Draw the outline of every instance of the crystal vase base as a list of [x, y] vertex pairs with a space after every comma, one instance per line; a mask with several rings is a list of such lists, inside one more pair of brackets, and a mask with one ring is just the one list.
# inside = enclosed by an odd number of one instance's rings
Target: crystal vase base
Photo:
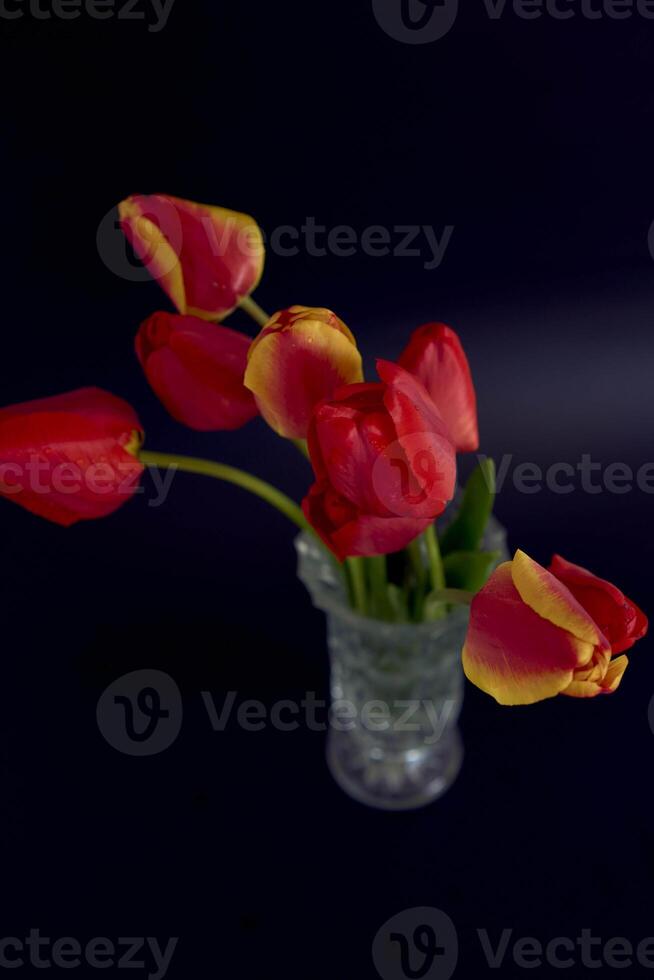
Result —
[[328, 736], [326, 755], [328, 768], [335, 781], [348, 796], [370, 807], [389, 811], [414, 810], [432, 803], [447, 791], [456, 779], [463, 762], [463, 748], [458, 729], [454, 728], [433, 745], [423, 745], [400, 752], [389, 752], [378, 746], [371, 748], [353, 738], [351, 733], [331, 730]]

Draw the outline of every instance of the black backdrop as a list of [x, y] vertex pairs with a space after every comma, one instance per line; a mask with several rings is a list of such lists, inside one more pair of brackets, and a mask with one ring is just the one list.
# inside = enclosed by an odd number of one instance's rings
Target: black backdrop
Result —
[[[367, 355], [397, 356], [409, 330], [428, 319], [444, 319], [461, 331], [479, 390], [483, 451], [519, 463], [625, 462], [636, 469], [651, 459], [654, 273], [647, 236], [654, 214], [652, 126], [654, 22], [638, 15], [625, 19], [487, 17], [482, 2], [466, 4], [448, 36], [424, 46], [400, 43], [382, 30], [367, 1], [257, 3], [177, 0], [164, 30], [151, 32], [144, 21], [75, 19], [0, 18], [2, 91], [2, 405], [95, 383], [132, 401], [146, 425], [149, 448], [209, 456], [251, 468], [300, 498], [308, 483], [306, 464], [257, 421], [238, 434], [195, 434], [170, 420], [145, 384], [131, 349], [137, 324], [166, 301], [155, 284], [134, 284], [111, 273], [95, 243], [100, 220], [128, 193], [162, 191], [254, 213], [267, 232], [313, 218], [323, 226], [454, 226], [442, 265], [427, 271], [422, 257], [270, 255], [258, 298], [269, 310], [296, 303], [331, 306], [350, 324]], [[326, 772], [321, 732], [211, 732], [199, 692], [275, 701], [328, 690], [323, 625], [295, 578], [291, 533], [280, 517], [231, 488], [178, 475], [165, 507], [142, 495], [108, 520], [64, 531], [2, 502], [2, 682], [0, 686], [2, 936], [25, 937], [33, 927], [48, 937], [179, 936], [169, 977], [373, 978], [372, 937], [392, 914], [422, 904], [445, 910], [460, 933], [459, 977], [488, 975], [476, 930], [536, 937], [625, 937], [635, 944], [654, 933], [649, 704], [654, 688], [650, 640], [638, 645], [619, 694], [588, 703], [562, 698], [527, 709], [503, 709], [469, 686], [462, 720], [467, 762], [455, 787], [436, 805], [409, 815], [376, 814], [346, 799]], [[546, 562], [554, 549], [612, 579], [651, 612], [652, 495], [644, 492], [519, 492], [509, 475], [496, 504], [513, 544]], [[104, 741], [95, 722], [97, 698], [111, 680], [138, 668], [159, 668], [173, 676], [184, 696], [185, 726], [172, 748], [147, 760], [123, 756]], [[524, 974], [508, 953], [500, 975]]]

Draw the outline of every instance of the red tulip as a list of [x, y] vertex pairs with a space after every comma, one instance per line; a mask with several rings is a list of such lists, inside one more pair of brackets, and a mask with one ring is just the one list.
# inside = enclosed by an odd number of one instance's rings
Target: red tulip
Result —
[[198, 318], [160, 312], [153, 315], [141, 325], [136, 338], [136, 353], [151, 386], [170, 414], [185, 425], [200, 431], [231, 430], [239, 428], [256, 416], [258, 412], [253, 395], [242, 385], [251, 338], [224, 326], [208, 323]]
[[451, 328], [441, 323], [430, 323], [416, 329], [399, 360], [400, 365], [418, 377], [433, 399], [447, 426], [452, 440], [458, 452], [475, 451], [479, 448], [476, 395], [467, 358], [457, 335]]
[[555, 554], [548, 570], [566, 586], [575, 598], [599, 626], [605, 636], [610, 643], [614, 655], [622, 653], [631, 647], [646, 634], [648, 627], [648, 620], [644, 613], [615, 586], [609, 582], [597, 577], [584, 568], [569, 562]]
[[258, 285], [263, 271], [264, 253], [262, 234], [255, 221], [247, 215], [217, 207], [198, 204], [166, 195], [134, 195], [119, 203], [120, 226], [140, 259], [165, 291], [181, 314], [188, 314], [211, 320], [222, 319], [236, 308]]
[[144, 436], [141, 425], [131, 405], [99, 388], [85, 388], [57, 396], [23, 403], [0, 409], [0, 493], [34, 513], [63, 526], [69, 526], [79, 521], [107, 516], [128, 500], [136, 490], [143, 467], [136, 457]]
[[281, 436], [300, 439], [306, 438], [312, 412], [320, 401], [331, 396], [338, 387], [363, 380], [361, 359], [354, 337], [345, 324], [331, 310], [294, 306], [275, 314], [253, 342], [249, 353], [245, 384], [254, 393], [261, 413], [271, 427]]
[[349, 556], [373, 556], [401, 550], [428, 527], [453, 496], [456, 477], [455, 453], [440, 416], [424, 388], [414, 377], [396, 365], [385, 361], [377, 361], [381, 383], [351, 385], [340, 388], [332, 398], [316, 407], [309, 433], [309, 448], [316, 481], [303, 503], [305, 515], [321, 538], [341, 561]]
[[[472, 602], [470, 626], [463, 652], [464, 671], [469, 680], [502, 704], [512, 705], [533, 703], [561, 693], [578, 697], [591, 697], [616, 690], [628, 664], [627, 656], [611, 657], [631, 643], [625, 644], [626, 632], [632, 642], [645, 632], [646, 620], [626, 599], [625, 604], [633, 611], [616, 629], [619, 590], [582, 570], [587, 578], [580, 588], [577, 567], [554, 561], [554, 575], [519, 550], [512, 561], [501, 565]], [[580, 601], [569, 588], [565, 579], [575, 578], [575, 588], [587, 590]], [[603, 630], [607, 623], [616, 638], [615, 647]], [[565, 573], [562, 581], [558, 576], [559, 568]]]

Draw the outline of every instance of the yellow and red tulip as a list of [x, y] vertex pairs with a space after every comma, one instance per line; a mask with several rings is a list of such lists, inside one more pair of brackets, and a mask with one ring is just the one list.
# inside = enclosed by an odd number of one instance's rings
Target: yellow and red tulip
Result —
[[331, 396], [340, 386], [362, 381], [362, 361], [354, 337], [348, 328], [334, 313], [326, 309], [295, 306], [275, 314], [253, 342], [248, 355], [245, 384], [254, 394], [261, 414], [275, 431], [283, 437], [302, 439], [306, 437], [313, 410], [320, 401]]
[[219, 207], [199, 204], [167, 195], [132, 195], [118, 205], [120, 226], [139, 258], [169, 297], [179, 312], [210, 320], [222, 319], [235, 309], [258, 285], [263, 271], [264, 251], [262, 234], [254, 219], [247, 215]]
[[38, 515], [63, 526], [70, 526], [78, 521], [106, 517], [128, 500], [136, 490], [143, 468], [137, 457], [143, 436], [142, 427], [131, 405], [99, 388], [86, 388], [60, 395], [9, 406], [0, 410], [0, 494]]
[[419, 381], [397, 365], [379, 360], [376, 365], [382, 383], [356, 384], [344, 387], [317, 407], [312, 420], [308, 443], [316, 481], [303, 503], [304, 513], [318, 535], [341, 561], [350, 556], [375, 556], [401, 550], [423, 532], [443, 510], [453, 495], [456, 478], [455, 452], [439, 414]]
[[479, 448], [479, 438], [476, 396], [468, 361], [458, 336], [452, 328], [441, 323], [427, 323], [413, 333], [407, 346], [399, 359], [399, 364], [419, 378], [431, 396], [446, 423], [452, 440], [458, 452], [475, 451]]
[[233, 430], [241, 427], [258, 414], [254, 396], [242, 385], [251, 338], [225, 326], [208, 323], [198, 318], [160, 312], [153, 315], [141, 325], [135, 341], [136, 352], [149, 383], [165, 407], [174, 418], [193, 429], [201, 431]]
[[[521, 551], [517, 551], [513, 561], [501, 564], [472, 602], [470, 624], [463, 652], [464, 671], [469, 680], [504, 705], [530, 704], [562, 693], [578, 697], [591, 697], [616, 690], [628, 664], [627, 656], [612, 656], [624, 649], [626, 637], [633, 641], [644, 634], [646, 623], [644, 616], [614, 587], [585, 571], [569, 565], [554, 563], [555, 574], [539, 565]], [[575, 596], [566, 583], [572, 573], [577, 587], [580, 572], [585, 572], [584, 581]], [[603, 630], [612, 625], [611, 639]], [[618, 610], [621, 604], [625, 610], [621, 620]], [[558, 569], [565, 573], [559, 578]]]

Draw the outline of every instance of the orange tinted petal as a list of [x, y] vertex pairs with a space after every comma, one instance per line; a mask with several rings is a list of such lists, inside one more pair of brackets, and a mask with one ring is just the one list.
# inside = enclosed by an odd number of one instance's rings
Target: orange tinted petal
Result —
[[345, 333], [322, 320], [305, 316], [280, 329], [265, 328], [250, 348], [244, 383], [254, 394], [261, 413], [272, 428], [282, 436], [290, 438], [305, 438], [313, 410], [320, 401], [331, 396], [338, 387], [363, 380], [361, 356], [349, 333]]
[[609, 665], [603, 680], [580, 680], [575, 674], [575, 679], [562, 693], [572, 697], [585, 698], [594, 697], [600, 694], [606, 694], [613, 693], [619, 686], [628, 664], [628, 658], [624, 655], [614, 659]]
[[[596, 646], [610, 652], [610, 646], [597, 625], [569, 591], [566, 586], [522, 551], [517, 550], [512, 565], [512, 575], [514, 584], [524, 602], [545, 619], [583, 641], [592, 648]], [[579, 666], [583, 666], [591, 660], [589, 656], [585, 663], [580, 661]]]
[[265, 254], [261, 230], [251, 216], [223, 208], [191, 202], [168, 195], [134, 195], [119, 204], [120, 224], [142, 262], [170, 297], [180, 313], [193, 315], [208, 320], [221, 319], [234, 310], [245, 296], [249, 295], [261, 279]]
[[120, 226], [138, 257], [169, 297], [180, 313], [186, 312], [186, 298], [182, 267], [174, 247], [157, 225], [143, 214], [143, 210], [138, 198], [133, 197], [121, 202], [118, 207]]

